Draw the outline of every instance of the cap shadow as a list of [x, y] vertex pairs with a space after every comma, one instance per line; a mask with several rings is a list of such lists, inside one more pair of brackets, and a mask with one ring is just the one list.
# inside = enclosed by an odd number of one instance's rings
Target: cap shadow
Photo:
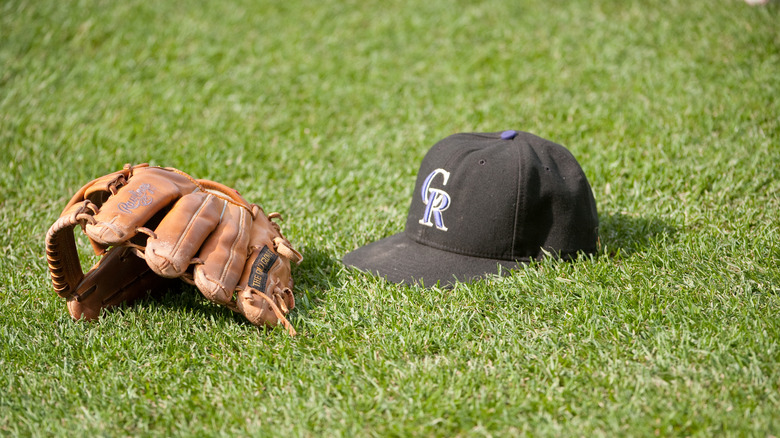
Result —
[[606, 215], [600, 215], [600, 230], [599, 234], [602, 251], [609, 257], [614, 257], [620, 255], [628, 255], [638, 252], [643, 252], [655, 241], [659, 239], [669, 239], [673, 241], [676, 237], [678, 229], [662, 219], [654, 217], [643, 217], [626, 213], [611, 213]]

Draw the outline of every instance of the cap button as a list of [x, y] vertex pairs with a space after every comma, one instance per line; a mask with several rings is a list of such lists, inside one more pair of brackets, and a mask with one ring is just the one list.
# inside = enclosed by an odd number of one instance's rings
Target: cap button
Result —
[[510, 140], [515, 138], [518, 134], [518, 132], [514, 130], [505, 130], [507, 131], [502, 132], [500, 137], [504, 140]]

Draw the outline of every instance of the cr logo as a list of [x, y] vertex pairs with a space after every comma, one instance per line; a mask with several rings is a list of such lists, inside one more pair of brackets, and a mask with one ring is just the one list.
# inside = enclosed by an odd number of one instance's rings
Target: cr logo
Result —
[[450, 204], [450, 196], [443, 190], [430, 187], [433, 180], [437, 175], [442, 175], [443, 180], [442, 185], [446, 187], [450, 174], [449, 172], [439, 168], [430, 173], [426, 178], [422, 186], [421, 191], [422, 200], [426, 207], [422, 219], [418, 221], [420, 224], [431, 227], [435, 224], [436, 228], [445, 231], [449, 230], [443, 223], [442, 212], [446, 210]]

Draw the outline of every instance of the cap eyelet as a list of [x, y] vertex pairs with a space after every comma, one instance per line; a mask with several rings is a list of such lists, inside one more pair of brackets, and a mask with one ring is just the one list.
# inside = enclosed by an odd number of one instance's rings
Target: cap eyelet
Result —
[[478, 162], [479, 165], [484, 165], [486, 164], [486, 160], [484, 159], [480, 159]]

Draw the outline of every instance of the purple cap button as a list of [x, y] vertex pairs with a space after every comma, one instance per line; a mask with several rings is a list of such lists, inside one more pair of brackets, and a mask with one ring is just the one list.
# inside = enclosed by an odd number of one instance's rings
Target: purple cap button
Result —
[[518, 134], [518, 132], [514, 130], [508, 130], [503, 132], [502, 132], [500, 137], [504, 140], [510, 140], [515, 138]]

